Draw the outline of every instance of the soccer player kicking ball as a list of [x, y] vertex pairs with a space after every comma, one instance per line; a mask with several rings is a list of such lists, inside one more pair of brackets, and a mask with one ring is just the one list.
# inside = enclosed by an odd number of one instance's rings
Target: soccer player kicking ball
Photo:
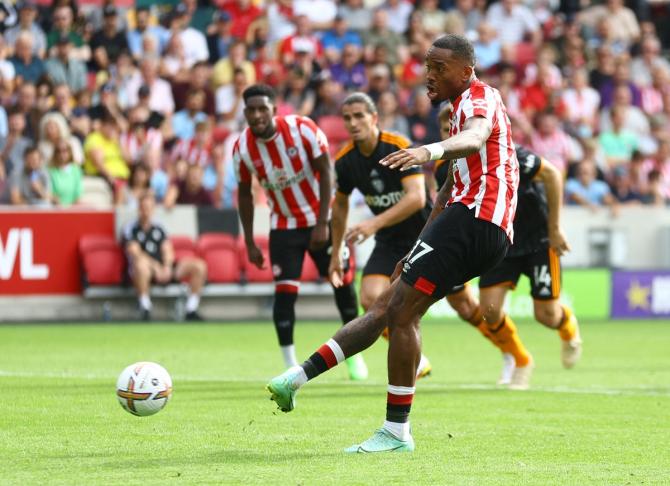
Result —
[[[322, 277], [328, 277], [329, 256], [329, 210], [333, 186], [333, 178], [326, 137], [310, 118], [298, 116], [276, 116], [275, 91], [267, 85], [254, 85], [244, 91], [244, 114], [249, 127], [244, 130], [234, 146], [233, 155], [238, 181], [238, 205], [249, 261], [261, 268], [265, 266], [264, 256], [254, 241], [253, 234], [254, 204], [251, 189], [252, 176], [256, 178], [267, 194], [271, 212], [270, 257], [275, 283], [273, 318], [280, 346], [286, 366], [297, 365], [294, 342], [295, 308], [305, 252], [310, 254]], [[345, 268], [347, 274], [342, 285], [334, 289], [335, 299], [343, 324], [357, 317], [358, 308], [353, 279], [353, 269]], [[364, 379], [368, 376], [365, 363], [359, 354], [348, 359], [350, 378]]]
[[[498, 266], [479, 277], [479, 303], [467, 285], [458, 286], [448, 293], [447, 300], [463, 320], [471, 323], [503, 353], [503, 369], [498, 384], [507, 385], [512, 389], [523, 390], [528, 388], [534, 366], [532, 357], [526, 349], [517, 333], [515, 324], [502, 310], [507, 291], [515, 286], [522, 273], [530, 279], [536, 320], [549, 328], [557, 329], [562, 343], [561, 357], [564, 367], [572, 368], [580, 358], [582, 349], [578, 323], [572, 311], [559, 303], [561, 279], [559, 257], [570, 248], [560, 227], [563, 187], [561, 174], [552, 164], [523, 147], [517, 146], [517, 157], [520, 168], [520, 182], [518, 192], [518, 203], [514, 224], [515, 241], [504, 260]], [[438, 186], [448, 185], [445, 191], [450, 192], [453, 186], [453, 178], [448, 175], [449, 164], [444, 161], [437, 161], [434, 175]], [[451, 107], [447, 107], [440, 114], [441, 133], [444, 138], [449, 136]]]
[[454, 160], [454, 190], [451, 198], [441, 190], [428, 222], [409, 254], [398, 265], [395, 271], [401, 274], [364, 315], [350, 322], [300, 366], [295, 366], [270, 381], [268, 389], [280, 408], [288, 412], [294, 408], [296, 393], [300, 386], [336, 365], [344, 359], [372, 345], [387, 325], [389, 329], [388, 374], [389, 380], [385, 423], [367, 440], [346, 450], [352, 452], [413, 451], [415, 444], [410, 432], [409, 415], [415, 389], [416, 372], [421, 353], [419, 320], [432, 304], [445, 296], [448, 290], [486, 272], [502, 261], [511, 243], [519, 170], [513, 143], [510, 122], [498, 91], [478, 80], [474, 74], [475, 59], [473, 46], [465, 37], [449, 34], [434, 41], [426, 56], [426, 81], [429, 99], [436, 104], [450, 99], [454, 107], [454, 122], [449, 139], [422, 147], [403, 149], [381, 160], [381, 165], [402, 171], [439, 159]]
[[[382, 293], [389, 288], [391, 277], [398, 261], [408, 254], [430, 214], [432, 206], [428, 198], [423, 171], [418, 167], [402, 172], [382, 166], [377, 162], [386, 156], [410, 146], [410, 142], [402, 136], [379, 130], [377, 123], [377, 109], [372, 99], [366, 93], [352, 93], [342, 103], [342, 117], [352, 140], [337, 154], [335, 166], [337, 189], [332, 209], [332, 236], [333, 248], [329, 270], [332, 284], [336, 287], [342, 286], [344, 281], [343, 244], [345, 238], [351, 243], [360, 243], [375, 235], [375, 247], [363, 270], [360, 294], [361, 305], [367, 311]], [[349, 196], [354, 189], [358, 189], [363, 195], [367, 205], [375, 216], [346, 230], [349, 207]], [[429, 374], [432, 366], [423, 354], [417, 372], [418, 378]]]

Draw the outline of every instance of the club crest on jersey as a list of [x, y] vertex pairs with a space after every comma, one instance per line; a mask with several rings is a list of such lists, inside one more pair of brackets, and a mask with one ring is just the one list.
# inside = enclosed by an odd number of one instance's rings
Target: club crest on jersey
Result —
[[374, 188], [376, 192], [381, 193], [384, 191], [385, 185], [382, 179], [372, 179], [371, 182], [372, 187]]
[[288, 147], [287, 151], [287, 155], [291, 158], [295, 158], [298, 154], [298, 150], [296, 147], [290, 146], [292, 147]]

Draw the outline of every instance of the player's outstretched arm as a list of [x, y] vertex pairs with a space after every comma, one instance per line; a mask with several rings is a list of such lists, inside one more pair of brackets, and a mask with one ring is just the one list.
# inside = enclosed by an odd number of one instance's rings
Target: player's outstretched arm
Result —
[[422, 165], [432, 160], [448, 159], [452, 160], [465, 157], [479, 151], [484, 145], [491, 134], [492, 128], [490, 121], [481, 116], [473, 116], [465, 121], [463, 128], [459, 133], [443, 141], [411, 149], [403, 149], [387, 156], [379, 162], [393, 169], [406, 170], [414, 166]]
[[553, 164], [543, 159], [540, 168], [536, 176], [544, 185], [547, 198], [548, 210], [548, 219], [547, 217], [549, 243], [551, 248], [560, 256], [569, 251], [570, 247], [560, 225], [560, 219], [563, 201], [563, 181], [562, 174]]
[[342, 248], [348, 215], [349, 209], [349, 196], [340, 192], [336, 192], [332, 208], [331, 227], [332, 237], [332, 251], [328, 274], [332, 285], [337, 288], [343, 286], [343, 273]]
[[333, 190], [333, 172], [328, 153], [327, 152], [312, 161], [312, 168], [320, 174], [319, 183], [319, 202], [320, 202], [318, 219], [311, 236], [310, 247], [315, 248], [322, 247], [328, 243], [328, 217]]
[[238, 210], [243, 230], [246, 247], [249, 261], [261, 269], [264, 263], [264, 258], [261, 251], [256, 245], [253, 236], [253, 228], [254, 212], [253, 195], [251, 189], [251, 182], [239, 182], [238, 187]]

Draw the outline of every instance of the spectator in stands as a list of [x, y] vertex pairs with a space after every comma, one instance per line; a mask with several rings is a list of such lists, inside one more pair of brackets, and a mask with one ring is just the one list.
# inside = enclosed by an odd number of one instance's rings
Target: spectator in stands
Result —
[[579, 69], [573, 73], [572, 80], [572, 87], [564, 90], [561, 96], [561, 101], [564, 108], [566, 118], [569, 123], [569, 132], [572, 134], [581, 138], [589, 138], [597, 131], [599, 114], [600, 98], [599, 93], [588, 85], [588, 72], [584, 69]]
[[139, 94], [140, 88], [146, 87], [148, 90], [148, 104], [151, 110], [159, 113], [164, 116], [170, 116], [174, 111], [174, 101], [171, 88], [169, 83], [158, 76], [159, 59], [152, 57], [146, 57], [141, 60], [140, 67], [140, 73], [136, 75], [128, 84], [128, 101], [131, 106], [135, 106], [139, 100]]
[[45, 72], [45, 67], [43, 61], [33, 53], [33, 46], [32, 33], [25, 31], [20, 33], [17, 37], [13, 56], [8, 60], [13, 64], [16, 78], [20, 82], [24, 82], [36, 83]]
[[340, 16], [336, 16], [332, 29], [325, 32], [320, 39], [327, 59], [329, 63], [336, 63], [341, 59], [344, 48], [347, 44], [355, 45], [362, 48], [363, 44], [359, 33], [349, 29], [346, 19]]
[[216, 92], [216, 112], [222, 126], [233, 131], [240, 131], [245, 126], [245, 121], [243, 112], [244, 108], [244, 104], [242, 96], [243, 91], [249, 86], [245, 71], [240, 68], [235, 69], [232, 84], [219, 87]]
[[594, 211], [603, 206], [610, 206], [614, 212], [617, 204], [617, 203], [608, 185], [603, 181], [596, 179], [597, 170], [595, 165], [590, 159], [586, 159], [578, 165], [575, 178], [568, 179], [565, 186], [566, 200], [568, 204], [578, 205], [586, 207]]
[[369, 78], [368, 93], [375, 102], [378, 102], [381, 95], [386, 92], [392, 89], [391, 71], [387, 64], [374, 64], [369, 71]]
[[117, 122], [114, 116], [107, 112], [102, 117], [99, 129], [87, 136], [84, 145], [85, 161], [84, 166], [84, 170], [87, 175], [95, 175], [102, 178], [113, 188], [118, 187], [118, 181], [123, 181], [127, 180], [130, 172], [127, 162], [124, 160], [119, 143], [119, 130]]
[[315, 94], [313, 90], [308, 87], [308, 80], [305, 72], [299, 67], [295, 67], [289, 72], [285, 90], [282, 97], [284, 103], [277, 109], [281, 111], [283, 105], [286, 109], [287, 113], [294, 113], [303, 116], [307, 116], [313, 111], [315, 103]]
[[10, 193], [11, 203], [15, 205], [27, 205], [43, 207], [51, 207], [51, 190], [49, 176], [43, 165], [42, 157], [36, 146], [29, 146], [23, 153], [24, 164], [22, 170], [13, 172], [10, 184]]
[[419, 14], [423, 29], [428, 36], [432, 38], [443, 33], [446, 25], [447, 15], [445, 11], [439, 8], [438, 0], [419, 0], [415, 11]]
[[625, 6], [623, 0], [609, 0], [604, 4], [595, 5], [580, 13], [579, 18], [584, 25], [591, 28], [599, 21], [604, 18], [608, 18], [615, 39], [624, 43], [629, 46], [634, 44], [640, 38], [640, 26], [633, 11]]
[[0, 86], [4, 91], [6, 93], [12, 93], [14, 86], [14, 82], [16, 75], [14, 64], [9, 60], [7, 58], [9, 49], [4, 39], [0, 33]]
[[335, 0], [293, 0], [293, 9], [295, 15], [304, 15], [308, 18], [313, 29], [321, 31], [327, 30], [331, 28], [337, 13], [337, 5]]
[[624, 125], [622, 127], [624, 131], [631, 132], [635, 134], [642, 149], [646, 152], [653, 152], [656, 147], [654, 143], [649, 141], [650, 131], [650, 124], [649, 120], [641, 109], [636, 106], [632, 105], [632, 97], [630, 89], [627, 85], [620, 85], [615, 88], [612, 105], [611, 107], [601, 110], [600, 115], [600, 133], [612, 132], [613, 127], [611, 113], [615, 108], [620, 110], [623, 114]]
[[178, 80], [184, 81], [188, 79], [190, 74], [188, 69], [192, 68], [187, 59], [183, 43], [179, 35], [173, 35], [169, 40], [160, 62], [159, 73], [161, 77], [171, 82]]
[[647, 115], [651, 116], [662, 113], [664, 106], [663, 98], [665, 90], [667, 92], [670, 85], [670, 69], [661, 64], [657, 64], [652, 67], [651, 74], [651, 82], [649, 85], [642, 87], [641, 92], [642, 103], [641, 110]]
[[189, 25], [191, 20], [187, 6], [183, 3], [179, 3], [175, 9], [173, 20], [173, 32], [177, 32], [184, 50], [185, 62], [188, 67], [200, 61], [207, 61], [209, 58], [209, 52], [205, 35], [197, 29]]
[[23, 134], [26, 127], [26, 117], [20, 110], [15, 107], [9, 110], [8, 115], [8, 135], [0, 140], [0, 160], [3, 162], [0, 165], [0, 180], [6, 180], [15, 172], [20, 172], [23, 168], [23, 159], [24, 153], [32, 144], [31, 140]]
[[141, 197], [139, 202], [138, 219], [126, 227], [124, 233], [124, 244], [129, 264], [129, 272], [138, 295], [139, 307], [142, 319], [148, 322], [151, 318], [152, 304], [150, 297], [150, 287], [152, 283], [167, 284], [176, 281], [188, 281], [189, 293], [186, 304], [186, 321], [201, 321], [202, 319], [198, 312], [201, 291], [206, 281], [206, 265], [204, 261], [196, 257], [185, 257], [175, 262], [174, 249], [163, 227], [153, 221], [155, 202], [153, 194], [148, 190]]
[[193, 90], [198, 90], [204, 93], [205, 98], [203, 111], [212, 117], [215, 113], [215, 95], [209, 84], [210, 80], [211, 70], [210, 66], [205, 62], [198, 62], [190, 69], [188, 78], [184, 80], [174, 79], [171, 83], [176, 109], [181, 110], [186, 106], [187, 94]]
[[162, 25], [150, 25], [151, 16], [148, 6], [138, 6], [135, 11], [135, 17], [136, 25], [135, 29], [128, 31], [127, 38], [127, 42], [131, 53], [134, 59], [138, 60], [142, 58], [145, 54], [143, 50], [143, 37], [148, 34], [155, 39], [159, 53], [163, 51], [170, 34]]
[[337, 17], [341, 17], [346, 23], [351, 30], [361, 33], [369, 29], [372, 24], [372, 11], [364, 5], [363, 0], [343, 0], [338, 8]]
[[200, 2], [197, 0], [183, 0], [182, 2], [185, 7], [187, 19], [188, 19], [188, 26], [195, 29], [204, 34], [206, 33], [207, 29], [211, 23], [215, 10], [213, 6], [209, 6], [209, 2]]
[[599, 137], [599, 142], [605, 156], [609, 168], [614, 168], [626, 164], [630, 161], [633, 151], [637, 149], [639, 145], [639, 140], [635, 133], [629, 131], [624, 128], [625, 120], [625, 112], [623, 108], [619, 107], [614, 107], [610, 114], [612, 126], [611, 130], [602, 132]]
[[609, 45], [605, 45], [596, 49], [596, 66], [590, 71], [589, 78], [589, 84], [595, 89], [599, 91], [605, 84], [610, 82], [613, 78], [616, 67], [616, 59]]
[[187, 95], [185, 108], [175, 113], [172, 119], [172, 130], [175, 136], [180, 139], [190, 139], [194, 137], [196, 124], [201, 121], [207, 120], [207, 114], [203, 111], [205, 99], [204, 92], [199, 90], [190, 90]]
[[372, 59], [375, 48], [381, 46], [385, 48], [387, 53], [387, 62], [393, 65], [396, 65], [404, 61], [409, 55], [405, 39], [399, 34], [390, 29], [388, 23], [388, 14], [386, 10], [380, 9], [376, 9], [373, 14], [371, 28], [363, 32], [362, 35], [366, 51], [365, 56], [366, 59]]
[[130, 173], [127, 184], [124, 184], [116, 194], [115, 199], [115, 204], [126, 209], [135, 211], [138, 209], [140, 200], [143, 195], [151, 190], [151, 168], [143, 162], [139, 162], [131, 167]]
[[378, 108], [378, 123], [379, 129], [400, 134], [410, 139], [410, 134], [409, 125], [407, 119], [400, 113], [399, 108], [398, 101], [394, 93], [385, 90], [380, 96], [377, 104]]
[[174, 180], [170, 186], [163, 203], [166, 208], [171, 208], [176, 204], [184, 205], [207, 206], [214, 206], [214, 200], [211, 193], [204, 188], [203, 183], [203, 168], [199, 165], [189, 165], [186, 173], [186, 177], [182, 180]]
[[229, 50], [234, 40], [232, 33], [232, 19], [230, 14], [226, 11], [215, 12], [214, 19], [215, 23], [214, 32], [206, 36], [209, 54], [209, 64], [216, 64], [220, 59], [228, 57]]
[[38, 146], [44, 161], [49, 161], [53, 160], [56, 148], [61, 142], [67, 143], [70, 147], [70, 151], [72, 159], [76, 164], [81, 166], [84, 161], [83, 149], [80, 140], [72, 135], [66, 119], [59, 112], [50, 112], [43, 116], [40, 122], [39, 129], [39, 141]]
[[485, 22], [481, 22], [478, 27], [477, 31], [478, 35], [477, 41], [473, 44], [477, 61], [477, 70], [486, 71], [495, 66], [501, 61], [502, 53], [502, 45], [498, 39], [497, 31], [489, 24]]
[[231, 83], [233, 78], [233, 73], [236, 68], [240, 68], [244, 70], [247, 76], [247, 80], [252, 85], [255, 81], [255, 68], [252, 62], [247, 60], [247, 48], [244, 41], [237, 40], [230, 46], [229, 53], [229, 57], [220, 59], [214, 66], [211, 79], [212, 85], [215, 89], [222, 85]]
[[413, 108], [412, 112], [408, 117], [408, 121], [410, 128], [411, 140], [416, 144], [421, 145], [440, 138], [439, 127], [436, 110], [432, 106], [426, 92], [426, 88], [420, 88], [414, 91], [413, 100], [410, 104]]
[[298, 53], [308, 53], [318, 59], [320, 59], [323, 53], [323, 47], [319, 39], [312, 31], [308, 17], [305, 15], [296, 15], [295, 20], [296, 29], [295, 33], [283, 39], [279, 46], [279, 53], [281, 62], [285, 65], [292, 65], [296, 60]]
[[343, 49], [341, 61], [332, 65], [329, 69], [332, 79], [347, 91], [355, 91], [360, 89], [367, 84], [366, 73], [365, 67], [362, 61], [362, 51], [358, 46], [351, 44], [347, 44]]
[[71, 146], [67, 141], [61, 140], [56, 144], [48, 169], [49, 178], [52, 191], [52, 200], [55, 205], [62, 206], [69, 206], [78, 203], [82, 192], [82, 179], [83, 175], [81, 167], [74, 159]]
[[612, 175], [611, 190], [618, 203], [624, 205], [634, 205], [642, 203], [644, 197], [636, 191], [630, 177], [629, 171], [626, 166], [619, 166], [613, 171]]
[[638, 107], [641, 107], [641, 93], [639, 87], [634, 84], [631, 80], [630, 69], [630, 59], [628, 55], [621, 55], [617, 60], [615, 64], [615, 69], [612, 78], [602, 83], [599, 90], [601, 97], [601, 106], [604, 108], [610, 107], [614, 101], [614, 94], [618, 86], [627, 86], [630, 92], [632, 104]]
[[567, 173], [568, 165], [573, 158], [573, 144], [569, 137], [562, 128], [557, 117], [553, 112], [548, 111], [537, 114], [535, 125], [538, 127], [531, 135], [530, 144], [530, 148], [536, 153], [540, 154], [557, 167], [563, 174]]
[[249, 27], [253, 22], [263, 14], [263, 11], [250, 0], [224, 0], [221, 4], [221, 8], [231, 16], [233, 28], [231, 33], [235, 37], [242, 40], [247, 39]]
[[643, 200], [645, 204], [657, 206], [663, 206], [668, 204], [668, 199], [665, 191], [663, 187], [663, 178], [661, 172], [654, 168], [649, 174], [648, 180], [649, 182], [649, 190]]
[[64, 35], [57, 40], [51, 57], [46, 61], [45, 66], [46, 73], [53, 84], [67, 84], [72, 92], [76, 93], [85, 88], [87, 80], [87, 72], [85, 64], [72, 56], [71, 51], [72, 46], [70, 38]]
[[84, 43], [83, 38], [73, 29], [73, 12], [71, 7], [66, 5], [56, 7], [53, 14], [53, 23], [52, 28], [47, 35], [47, 46], [49, 55], [51, 55], [51, 50], [62, 36], [67, 36], [73, 45], [72, 53], [73, 57], [81, 61], [86, 62], [91, 58], [91, 50], [89, 45]]
[[402, 35], [406, 33], [408, 29], [410, 16], [413, 10], [412, 4], [406, 0], [387, 0], [384, 4], [378, 7], [386, 11], [389, 21], [389, 29], [398, 34]]
[[317, 84], [315, 108], [311, 116], [318, 124], [318, 119], [323, 116], [339, 115], [340, 111], [340, 105], [343, 93], [340, 85], [336, 82], [324, 71]]
[[[456, 5], [454, 9], [448, 11], [445, 21], [445, 32], [449, 32], [464, 35], [470, 39], [477, 39], [479, 25], [484, 21], [484, 16], [481, 11], [477, 8], [475, 0], [456, 0]], [[496, 36], [497, 39], [497, 31]]]
[[129, 49], [126, 32], [120, 29], [117, 9], [112, 4], [108, 4], [103, 9], [103, 24], [102, 29], [94, 33], [90, 41], [90, 45], [92, 52], [92, 67], [94, 71], [109, 70], [111, 65], [116, 62], [121, 52], [128, 52]]
[[638, 86], [643, 87], [652, 84], [652, 71], [656, 68], [660, 67], [670, 71], [670, 62], [661, 55], [661, 45], [659, 39], [655, 36], [648, 36], [642, 39], [640, 49], [640, 54], [631, 60], [630, 67], [632, 75], [632, 81]]
[[538, 21], [529, 8], [515, 0], [502, 0], [493, 4], [488, 8], [486, 21], [493, 26], [498, 33], [498, 37], [503, 44], [515, 46], [528, 38], [533, 46], [540, 46], [542, 39], [542, 35]]
[[178, 171], [177, 166], [180, 162], [184, 162], [188, 165], [199, 165], [203, 167], [207, 166], [212, 163], [211, 152], [212, 145], [211, 134], [211, 127], [209, 122], [206, 120], [197, 123], [194, 138], [179, 140], [172, 149], [169, 159], [167, 171], [171, 175], [180, 179], [184, 179], [186, 170]]
[[7, 44], [13, 49], [19, 36], [23, 32], [27, 32], [31, 33], [33, 54], [39, 58], [44, 58], [47, 50], [47, 43], [45, 33], [36, 21], [37, 17], [37, 7], [29, 0], [17, 4], [17, 8], [19, 16], [19, 20], [18, 24], [6, 30], [4, 34]]

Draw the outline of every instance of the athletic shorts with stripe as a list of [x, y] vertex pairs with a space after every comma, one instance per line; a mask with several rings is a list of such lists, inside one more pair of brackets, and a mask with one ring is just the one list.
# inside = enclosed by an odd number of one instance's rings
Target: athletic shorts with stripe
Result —
[[[313, 251], [309, 249], [310, 240], [313, 227], [306, 228], [271, 230], [269, 240], [270, 260], [275, 281], [291, 280], [296, 281], [300, 279], [305, 256], [307, 252], [315, 264], [321, 277], [328, 278], [328, 269], [330, 262], [330, 256], [332, 251], [330, 243], [320, 249]], [[345, 278], [345, 283], [352, 283], [354, 271], [353, 255], [349, 248], [345, 246], [344, 270]]]
[[389, 277], [392, 275], [398, 262], [407, 255], [414, 245], [414, 241], [403, 244], [395, 244], [385, 241], [376, 241], [375, 246], [363, 270], [363, 277], [371, 275], [379, 275]]
[[529, 278], [531, 285], [531, 296], [537, 300], [553, 300], [559, 298], [561, 287], [561, 268], [560, 259], [553, 249], [545, 248], [532, 253], [521, 256], [505, 258], [498, 266], [482, 275], [479, 282], [479, 287], [484, 288], [502, 285], [506, 285], [514, 289], [521, 275], [525, 275]]
[[444, 209], [422, 233], [404, 264], [401, 277], [404, 282], [422, 292], [438, 299], [447, 295], [448, 291], [493, 268], [503, 260], [510, 246], [509, 240], [504, 230], [492, 223], [476, 218], [474, 209], [469, 209], [461, 203], [456, 203]]

